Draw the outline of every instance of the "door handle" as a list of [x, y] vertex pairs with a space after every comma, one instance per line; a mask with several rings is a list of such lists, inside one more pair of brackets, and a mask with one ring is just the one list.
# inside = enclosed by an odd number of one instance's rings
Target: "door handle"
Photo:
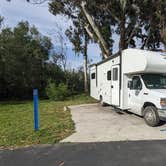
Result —
[[111, 87], [112, 88], [114, 88], [112, 84]]
[[144, 93], [144, 95], [148, 95], [148, 93]]

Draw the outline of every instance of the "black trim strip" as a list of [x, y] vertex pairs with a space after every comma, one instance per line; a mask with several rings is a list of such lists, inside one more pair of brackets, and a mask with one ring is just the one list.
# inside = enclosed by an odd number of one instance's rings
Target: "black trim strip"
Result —
[[98, 65], [102, 64], [106, 62], [119, 56], [120, 56], [120, 53], [115, 53], [117, 54], [112, 55], [109, 57], [105, 59], [98, 63], [90, 65], [90, 67], [97, 65]]
[[119, 76], [120, 74], [119, 79], [120, 77], [119, 84], [119, 108], [121, 104], [121, 96], [122, 82], [122, 53], [120, 53], [120, 60], [119, 69], [120, 67], [119, 72], [120, 73]]
[[96, 88], [98, 85], [98, 77], [97, 68], [97, 64], [96, 66]]

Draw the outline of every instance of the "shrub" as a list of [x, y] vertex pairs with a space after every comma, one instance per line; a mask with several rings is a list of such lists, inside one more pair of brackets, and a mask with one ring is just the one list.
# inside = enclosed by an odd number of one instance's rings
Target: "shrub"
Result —
[[49, 82], [47, 87], [46, 90], [47, 95], [49, 98], [49, 99], [57, 101], [58, 100], [64, 100], [67, 96], [68, 98], [69, 94], [68, 90], [67, 85], [63, 84], [65, 83], [60, 83], [57, 87], [55, 83], [53, 83]]
[[82, 71], [76, 71], [72, 70], [74, 71], [66, 71], [65, 75], [66, 81], [66, 83], [71, 94], [72, 95], [78, 94], [83, 92], [84, 90], [84, 76]]

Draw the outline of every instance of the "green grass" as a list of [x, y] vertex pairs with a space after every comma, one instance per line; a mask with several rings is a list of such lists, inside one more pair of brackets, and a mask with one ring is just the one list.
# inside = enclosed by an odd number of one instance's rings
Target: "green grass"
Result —
[[0, 102], [0, 148], [14, 148], [22, 146], [26, 146], [40, 144], [52, 144], [56, 143], [74, 132], [74, 124], [71, 118], [71, 115], [69, 111], [63, 111], [64, 106], [71, 105], [81, 104], [86, 103], [91, 103], [95, 102], [95, 100], [85, 95], [80, 95], [67, 99], [69, 100], [56, 102], [55, 101], [43, 100], [39, 102], [40, 125], [40, 129], [38, 132], [34, 132], [33, 125], [33, 102]]

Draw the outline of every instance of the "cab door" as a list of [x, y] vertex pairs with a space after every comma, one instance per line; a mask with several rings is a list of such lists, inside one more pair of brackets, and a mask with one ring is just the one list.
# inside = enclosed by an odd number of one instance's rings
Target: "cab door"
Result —
[[129, 90], [128, 93], [128, 104], [131, 109], [131, 111], [137, 114], [141, 114], [142, 100], [142, 92], [143, 94], [142, 90], [143, 88], [141, 80], [139, 76], [133, 76], [132, 79], [131, 85]]

